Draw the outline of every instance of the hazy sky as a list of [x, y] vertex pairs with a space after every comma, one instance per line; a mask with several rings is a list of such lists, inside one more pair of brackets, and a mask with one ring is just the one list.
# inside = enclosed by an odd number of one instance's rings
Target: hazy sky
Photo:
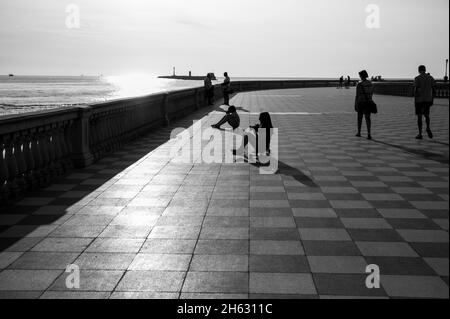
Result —
[[[0, 0], [0, 73], [62, 75], [96, 74], [115, 75], [135, 73], [170, 74], [173, 66], [177, 67], [177, 73], [187, 73], [190, 69], [196, 76], [211, 71], [220, 74], [227, 70], [232, 76], [323, 77], [349, 74], [356, 77], [359, 70], [365, 67], [372, 76], [380, 74], [386, 77], [409, 77], [415, 75], [418, 64], [426, 64], [433, 75], [442, 78], [449, 53], [449, 0], [204, 0]], [[366, 25], [366, 7], [371, 3], [380, 7], [380, 29], [369, 29]], [[73, 3], [80, 8], [80, 29], [66, 27], [66, 6]]]

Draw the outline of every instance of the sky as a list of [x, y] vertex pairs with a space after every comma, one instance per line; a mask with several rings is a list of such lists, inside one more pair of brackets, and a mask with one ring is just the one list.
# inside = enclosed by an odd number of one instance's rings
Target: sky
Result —
[[[435, 77], [442, 78], [445, 71], [445, 60], [449, 55], [449, 0], [443, 0], [196, 0], [0, 0], [0, 74], [43, 75], [78, 75], [171, 74], [175, 65], [178, 74], [186, 74], [191, 70], [194, 75], [203, 75], [210, 71], [218, 75], [227, 70], [233, 77], [333, 77], [344, 75], [355, 77], [360, 69], [367, 69], [370, 75], [381, 75], [385, 77], [413, 77], [419, 64], [425, 64]], [[73, 10], [65, 11], [73, 3], [79, 10], [79, 28], [74, 27]], [[369, 4], [375, 4], [379, 10], [379, 26], [376, 22], [375, 11], [365, 12]], [[373, 28], [367, 26], [368, 15]]]

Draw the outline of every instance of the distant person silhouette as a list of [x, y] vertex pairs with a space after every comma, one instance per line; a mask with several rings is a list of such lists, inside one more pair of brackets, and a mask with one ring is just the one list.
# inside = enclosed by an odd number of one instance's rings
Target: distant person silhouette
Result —
[[347, 80], [346, 87], [349, 88], [350, 88], [351, 84], [351, 80], [350, 76], [347, 76]]
[[225, 116], [216, 124], [212, 125], [213, 128], [220, 129], [223, 124], [228, 123], [233, 129], [233, 130], [237, 129], [240, 125], [240, 118], [238, 114], [235, 106], [230, 106], [227, 111]]
[[423, 127], [423, 117], [425, 117], [427, 127], [426, 131], [430, 139], [434, 138], [430, 125], [430, 108], [434, 103], [434, 99], [436, 92], [436, 84], [434, 79], [431, 75], [426, 73], [426, 67], [422, 65], [418, 69], [420, 75], [415, 78], [414, 83], [415, 109], [416, 114], [418, 119], [418, 125], [419, 135], [416, 136], [416, 139], [423, 139], [422, 131]]
[[212, 105], [214, 104], [213, 100], [214, 96], [214, 87], [212, 83], [212, 77], [211, 73], [208, 73], [204, 81], [205, 93], [205, 95], [207, 102], [208, 105]]
[[344, 78], [342, 75], [339, 80], [339, 88], [343, 88]]
[[362, 70], [359, 74], [361, 81], [357, 85], [356, 91], [355, 106], [355, 110], [358, 115], [357, 120], [358, 128], [357, 137], [361, 137], [361, 133], [362, 123], [363, 117], [365, 117], [367, 128], [367, 132], [368, 134], [367, 139], [372, 140], [371, 131], [371, 110], [367, 102], [372, 101], [373, 93], [373, 87], [372, 82], [368, 80], [369, 76], [366, 70]]
[[229, 77], [227, 72], [225, 72], [224, 75], [224, 81], [222, 84], [223, 94], [224, 100], [224, 104], [228, 106], [229, 106], [229, 98], [231, 90], [230, 86], [231, 84], [231, 82], [230, 77]]

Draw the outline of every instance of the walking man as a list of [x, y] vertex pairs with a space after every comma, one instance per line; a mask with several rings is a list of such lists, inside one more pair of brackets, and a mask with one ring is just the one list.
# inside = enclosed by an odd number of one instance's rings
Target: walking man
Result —
[[432, 139], [433, 135], [430, 125], [430, 109], [434, 102], [436, 86], [434, 78], [430, 75], [426, 73], [426, 67], [422, 64], [418, 69], [420, 75], [416, 77], [414, 83], [415, 108], [416, 114], [418, 118], [418, 125], [419, 135], [416, 136], [416, 139], [423, 139], [422, 131], [423, 127], [423, 117], [425, 117], [426, 123], [426, 131], [429, 138]]

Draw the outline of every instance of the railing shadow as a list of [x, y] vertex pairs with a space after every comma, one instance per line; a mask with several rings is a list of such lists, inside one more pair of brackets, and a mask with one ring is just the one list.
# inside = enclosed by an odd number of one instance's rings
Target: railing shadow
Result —
[[[84, 202], [88, 201], [107, 188], [109, 184], [121, 173], [170, 140], [173, 129], [181, 127], [187, 128], [192, 126], [193, 121], [204, 117], [211, 113], [221, 109], [220, 99], [215, 105], [204, 107], [185, 117], [173, 121], [169, 126], [155, 128], [126, 146], [108, 154], [95, 164], [82, 169], [72, 169], [67, 176], [61, 177], [53, 183], [56, 187], [51, 187], [52, 183], [43, 189], [26, 192], [14, 200], [0, 204], [0, 252], [7, 251], [26, 251], [51, 234], [55, 229], [66, 221], [67, 215], [71, 215], [74, 207], [85, 206]], [[133, 143], [137, 143], [140, 147], [133, 148], [131, 153], [127, 155], [126, 160], [117, 160], [119, 154], [133, 147]], [[65, 189], [58, 186], [77, 185], [73, 188]], [[106, 169], [101, 170], [97, 169], [98, 165], [107, 165]], [[151, 143], [138, 143], [144, 139], [148, 141], [150, 137]], [[90, 183], [85, 183], [88, 178]], [[69, 192], [69, 196], [63, 197]]]

